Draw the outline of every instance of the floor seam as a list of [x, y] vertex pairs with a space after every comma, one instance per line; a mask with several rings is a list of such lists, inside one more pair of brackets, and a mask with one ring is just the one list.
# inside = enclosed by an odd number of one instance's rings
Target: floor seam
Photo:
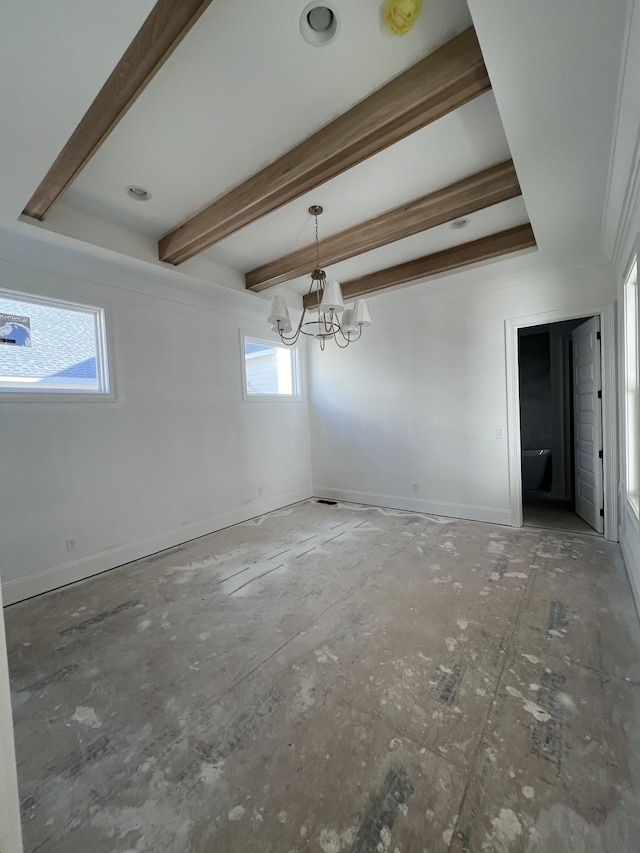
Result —
[[[631, 679], [627, 677], [614, 674], [608, 671], [604, 668], [598, 668], [581, 663], [573, 658], [568, 654], [562, 654], [549, 651], [540, 652], [540, 649], [534, 649], [534, 656], [542, 654], [554, 660], [561, 661], [601, 677], [603, 676], [636, 687], [640, 687], [640, 681]], [[514, 641], [514, 648], [521, 649], [526, 649], [530, 647], [516, 641]]]
[[458, 816], [453, 827], [452, 838], [447, 850], [452, 851], [454, 840], [458, 835], [458, 840], [462, 840], [459, 834], [460, 819], [471, 787], [476, 778], [475, 767], [481, 755], [486, 732], [497, 697], [500, 690], [504, 673], [509, 656], [509, 651], [513, 642], [519, 618], [523, 608], [527, 592], [537, 569], [537, 554], [542, 538], [541, 534], [533, 550], [533, 559], [528, 578], [521, 596], [520, 603], [514, 616], [512, 629], [503, 651], [503, 659], [499, 671], [494, 691], [479, 735], [477, 747], [470, 763], [471, 768], [458, 809]]
[[[298, 631], [290, 637], [270, 654], [259, 663], [245, 673], [239, 678], [226, 690], [210, 703], [211, 708], [212, 707], [226, 697], [226, 695], [257, 671], [301, 634], [305, 632], [314, 622], [316, 622], [324, 616], [333, 608], [348, 597], [353, 591], [361, 586], [364, 581], [382, 568], [382, 566], [377, 566], [364, 575], [345, 592], [323, 610], [312, 618], [303, 624]], [[403, 543], [392, 553], [388, 557], [383, 565], [391, 559], [395, 557], [418, 537], [417, 533], [410, 539]]]
[[356, 703], [344, 698], [338, 698], [337, 702], [358, 711], [371, 719], [384, 724], [391, 730], [401, 735], [412, 743], [427, 751], [432, 755], [446, 762], [465, 775], [469, 774], [470, 770], [434, 749], [426, 743], [413, 736], [402, 727], [392, 722], [379, 712], [373, 712], [362, 707]]

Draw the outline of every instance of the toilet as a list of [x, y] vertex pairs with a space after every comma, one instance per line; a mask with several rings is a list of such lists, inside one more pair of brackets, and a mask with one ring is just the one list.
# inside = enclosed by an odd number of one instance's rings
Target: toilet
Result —
[[544, 487], [546, 475], [551, 458], [551, 449], [537, 449], [535, 450], [525, 450], [521, 452], [522, 460], [522, 482], [524, 491], [533, 491], [540, 490]]

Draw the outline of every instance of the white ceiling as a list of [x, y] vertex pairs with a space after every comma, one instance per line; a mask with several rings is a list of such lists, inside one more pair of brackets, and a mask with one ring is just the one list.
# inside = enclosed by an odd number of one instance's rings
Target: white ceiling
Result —
[[623, 45], [628, 0], [471, 0], [469, 4], [534, 230], [541, 251], [560, 258], [594, 253], [600, 249]]
[[[345, 280], [531, 220], [541, 252], [567, 262], [599, 250], [627, 0], [469, 0], [470, 13], [465, 0], [424, 0], [422, 14], [413, 30], [403, 38], [393, 37], [381, 27], [382, 0], [327, 0], [339, 18], [338, 37], [327, 47], [310, 47], [299, 33], [299, 17], [308, 0], [215, 0], [66, 193], [60, 208], [86, 215], [93, 227], [73, 228], [74, 216], [53, 215], [40, 227], [63, 231], [70, 237], [105, 245], [101, 230], [110, 234], [109, 248], [133, 256], [144, 237], [148, 245], [471, 24], [473, 18], [494, 90], [218, 243], [204, 253], [221, 284], [220, 265], [243, 273], [313, 241], [309, 204], [323, 204], [319, 235], [326, 236], [513, 156], [524, 196], [473, 215], [467, 229], [453, 232], [447, 224], [326, 269], [330, 276]], [[0, 67], [2, 78], [0, 141], [0, 226], [31, 229], [33, 222], [17, 222], [22, 209], [152, 7], [152, 0], [56, 0], [2, 0]], [[153, 194], [150, 202], [135, 202], [124, 193], [128, 184], [142, 184]], [[305, 283], [293, 282], [286, 286], [300, 291]]]
[[314, 238], [314, 221], [307, 211], [311, 204], [322, 204], [324, 212], [319, 220], [320, 237], [325, 237], [452, 183], [462, 178], [509, 159], [510, 153], [492, 92], [488, 92], [434, 123], [408, 137], [224, 240], [208, 250], [207, 255], [229, 266], [247, 271], [311, 243]]

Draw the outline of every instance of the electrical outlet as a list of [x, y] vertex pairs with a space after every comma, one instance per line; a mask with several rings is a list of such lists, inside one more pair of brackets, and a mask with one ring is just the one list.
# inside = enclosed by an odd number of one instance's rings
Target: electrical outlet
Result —
[[257, 491], [258, 496], [261, 496], [262, 494], [262, 486], [258, 486]]
[[500, 428], [496, 428], [496, 439], [504, 439], [504, 429]]
[[66, 548], [67, 552], [71, 552], [75, 551], [77, 546], [77, 542], [76, 538], [69, 538], [67, 539], [66, 540]]
[[415, 481], [412, 485], [412, 489], [413, 493], [419, 493], [420, 489], [419, 488], [419, 484], [416, 482]]

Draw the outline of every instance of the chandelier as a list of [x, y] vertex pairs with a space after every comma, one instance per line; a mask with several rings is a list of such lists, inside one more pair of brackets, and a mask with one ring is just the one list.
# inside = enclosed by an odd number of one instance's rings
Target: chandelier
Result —
[[315, 235], [316, 263], [315, 268], [311, 273], [311, 281], [307, 295], [312, 297], [312, 307], [303, 309], [297, 328], [293, 330], [285, 298], [281, 295], [275, 295], [272, 299], [268, 321], [271, 325], [272, 330], [278, 333], [283, 343], [290, 346], [297, 342], [301, 334], [316, 338], [324, 351], [326, 341], [332, 338], [340, 348], [344, 348], [361, 337], [363, 327], [371, 325], [371, 318], [365, 299], [357, 299], [350, 308], [344, 305], [340, 284], [336, 281], [327, 280], [325, 271], [320, 267], [318, 231], [318, 216], [324, 211], [320, 205], [313, 205], [308, 209], [315, 221]]

